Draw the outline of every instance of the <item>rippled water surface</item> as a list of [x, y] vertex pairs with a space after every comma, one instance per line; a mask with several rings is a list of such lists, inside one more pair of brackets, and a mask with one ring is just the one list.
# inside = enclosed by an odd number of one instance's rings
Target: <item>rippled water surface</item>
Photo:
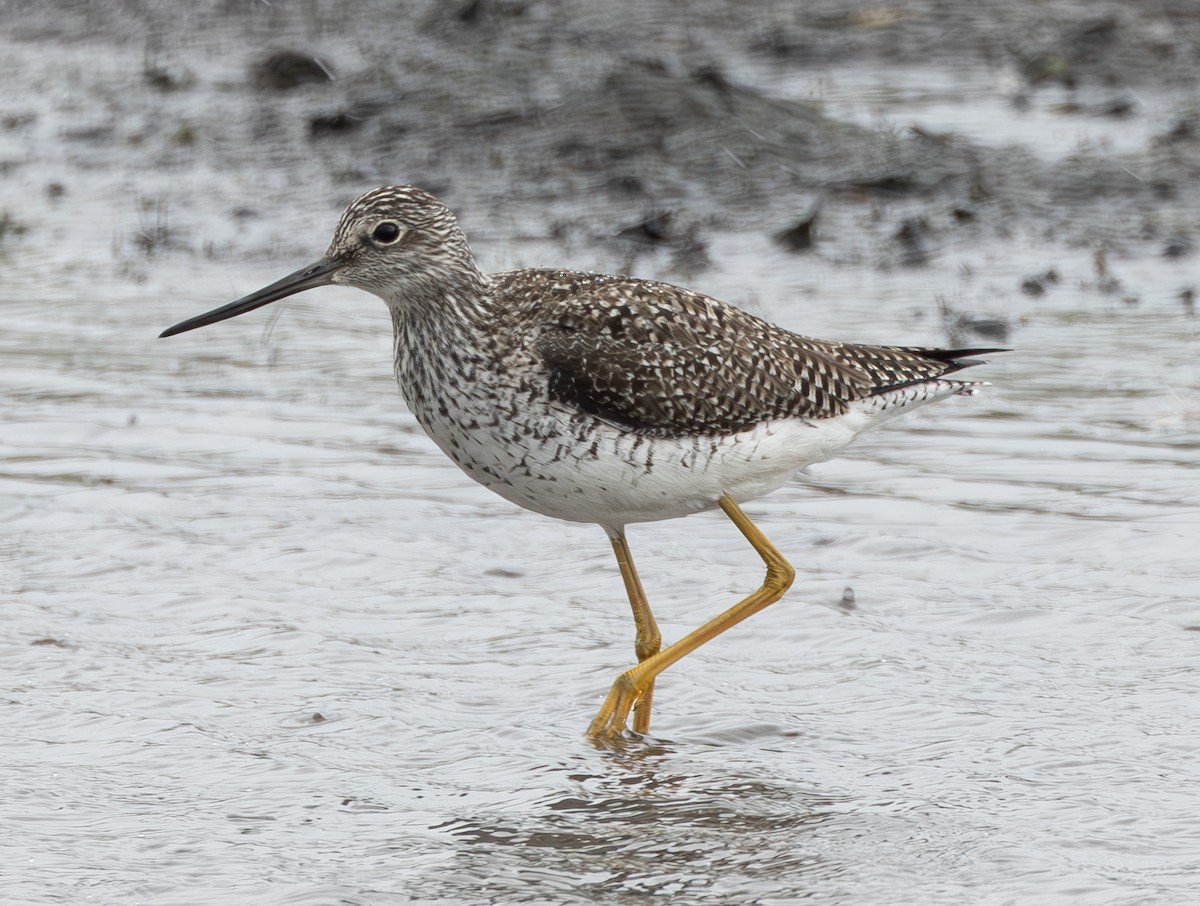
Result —
[[[4, 705], [0, 730], [2, 897], [8, 903], [288, 903], [635, 902], [654, 894], [687, 903], [1190, 903], [1200, 882], [1199, 678], [1200, 674], [1200, 378], [1195, 324], [1176, 297], [1194, 269], [1150, 257], [1114, 263], [1139, 302], [1097, 292], [1093, 252], [985, 244], [921, 268], [880, 271], [788, 257], [761, 235], [717, 234], [710, 269], [690, 283], [805, 333], [875, 342], [946, 343], [934, 297], [1012, 322], [1012, 353], [975, 372], [995, 386], [896, 422], [747, 511], [797, 566], [797, 583], [785, 600], [672, 668], [659, 682], [653, 736], [608, 749], [589, 745], [582, 733], [616, 673], [632, 662], [632, 623], [607, 542], [598, 528], [558, 524], [518, 510], [467, 481], [421, 433], [391, 384], [389, 318], [374, 298], [325, 289], [269, 311], [162, 342], [157, 332], [306, 263], [305, 252], [212, 261], [168, 253], [122, 269], [64, 220], [4, 256], [0, 452]], [[632, 529], [629, 537], [666, 638], [676, 638], [759, 583], [762, 565], [721, 515], [708, 514]], [[492, 270], [563, 254], [548, 243], [479, 240], [475, 251]], [[336, 210], [282, 210], [314, 257], [324, 247]], [[1022, 278], [1053, 266], [1061, 279], [1045, 297], [1017, 293]]]

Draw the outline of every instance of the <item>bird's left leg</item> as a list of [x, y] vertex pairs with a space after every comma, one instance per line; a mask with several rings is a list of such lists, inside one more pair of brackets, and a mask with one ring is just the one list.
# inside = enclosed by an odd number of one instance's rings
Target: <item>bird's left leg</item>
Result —
[[[632, 609], [635, 626], [635, 652], [640, 663], [657, 654], [661, 646], [661, 636], [633, 561], [623, 530], [608, 531]], [[653, 698], [654, 684], [652, 679], [633, 707], [633, 731], [640, 733], [648, 732]]]

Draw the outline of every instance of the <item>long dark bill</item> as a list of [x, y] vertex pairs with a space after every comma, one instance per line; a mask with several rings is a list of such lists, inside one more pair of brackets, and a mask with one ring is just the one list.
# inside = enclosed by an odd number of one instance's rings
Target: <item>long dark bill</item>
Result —
[[162, 332], [160, 338], [168, 337], [235, 317], [302, 291], [329, 284], [331, 275], [338, 268], [335, 263], [323, 259], [240, 299], [201, 315], [180, 322]]

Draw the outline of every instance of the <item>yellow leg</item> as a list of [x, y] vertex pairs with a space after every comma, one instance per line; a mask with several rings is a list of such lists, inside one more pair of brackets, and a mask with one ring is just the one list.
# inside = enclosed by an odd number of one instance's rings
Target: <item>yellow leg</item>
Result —
[[[635, 641], [635, 652], [640, 664], [660, 652], [661, 636], [633, 562], [623, 531], [610, 537], [632, 609], [636, 632]], [[636, 733], [648, 733], [655, 681], [651, 679], [644, 692], [634, 704], [633, 713], [633, 728]]]
[[794, 578], [794, 569], [730, 497], [722, 496], [717, 502], [762, 558], [768, 571], [760, 588], [732, 607], [673, 644], [642, 661], [619, 676], [587, 732], [592, 738], [614, 738], [624, 731], [629, 714], [637, 702], [651, 690], [655, 679], [661, 672], [694, 650], [726, 630], [778, 600], [790, 586]]

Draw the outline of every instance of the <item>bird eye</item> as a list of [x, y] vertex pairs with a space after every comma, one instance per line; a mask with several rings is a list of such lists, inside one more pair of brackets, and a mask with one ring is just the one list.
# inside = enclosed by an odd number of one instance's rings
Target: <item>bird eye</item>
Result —
[[405, 231], [400, 225], [392, 221], [383, 221], [376, 225], [371, 234], [372, 238], [381, 244], [387, 245], [392, 244], [399, 240]]

